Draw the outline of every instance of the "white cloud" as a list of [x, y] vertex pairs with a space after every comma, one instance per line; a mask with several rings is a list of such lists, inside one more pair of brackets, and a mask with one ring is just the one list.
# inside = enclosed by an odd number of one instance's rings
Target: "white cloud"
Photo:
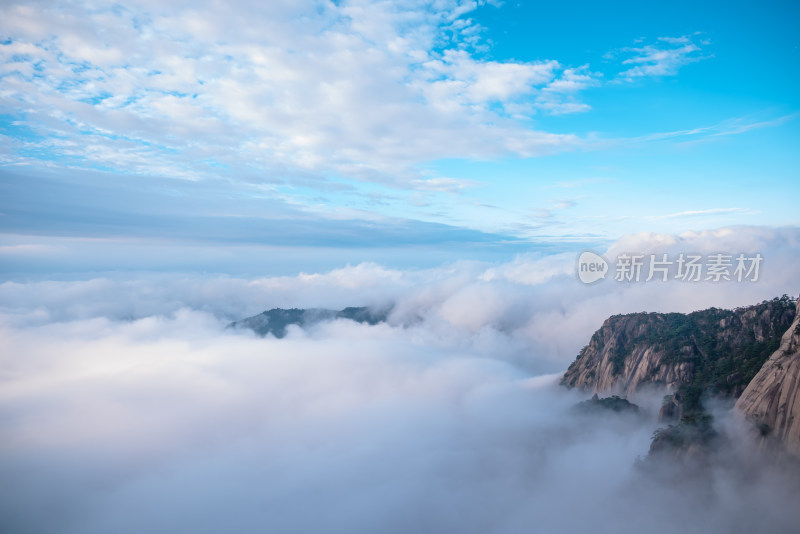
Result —
[[620, 142], [631, 143], [670, 140], [679, 140], [683, 143], [691, 143], [708, 142], [720, 137], [743, 134], [753, 130], [780, 126], [797, 118], [799, 114], [792, 114], [784, 115], [774, 119], [757, 121], [747, 117], [739, 117], [730, 119], [708, 126], [700, 126], [688, 129], [653, 133], [637, 137], [620, 139], [613, 141], [602, 141], [598, 144], [611, 144]]
[[800, 234], [797, 228], [736, 227], [678, 235], [646, 233], [628, 235], [609, 246], [605, 256], [612, 259], [622, 253], [657, 254], [759, 253], [764, 257], [759, 282], [691, 284], [686, 282], [623, 284], [610, 280], [588, 287], [578, 281], [574, 270], [577, 253], [522, 255], [506, 263], [459, 262], [429, 269], [406, 270], [365, 263], [324, 272], [250, 279], [237, 277], [164, 274], [128, 280], [124, 275], [83, 281], [6, 282], [0, 285], [0, 309], [14, 326], [108, 317], [117, 320], [174, 314], [184, 307], [204, 311], [228, 321], [249, 316], [274, 307], [329, 307], [395, 305], [392, 325], [424, 325], [410, 330], [425, 343], [469, 350], [490, 358], [496, 353], [486, 339], [501, 340], [507, 351], [498, 355], [537, 372], [555, 372], [566, 367], [581, 346], [609, 314], [643, 311], [687, 312], [708, 307], [737, 307], [799, 290], [796, 281], [800, 275], [793, 260], [800, 248]]
[[620, 53], [633, 56], [622, 61], [622, 65], [630, 65], [628, 69], [619, 74], [620, 78], [631, 81], [637, 78], [652, 76], [669, 76], [677, 74], [681, 67], [709, 57], [701, 55], [702, 50], [700, 46], [694, 42], [693, 36], [683, 36], [679, 37], [660, 37], [656, 43], [640, 47], [623, 48]]
[[416, 163], [442, 157], [486, 157], [510, 153], [526, 156], [573, 148], [580, 142], [575, 136], [535, 132], [505, 116], [504, 107], [515, 110], [541, 86], [552, 82], [559, 65], [554, 61], [528, 63], [484, 61], [468, 50], [481, 30], [471, 19], [460, 18], [479, 4], [451, 1], [405, 3], [355, 1], [338, 4], [274, 2], [260, 6], [246, 2], [161, 4], [138, 2], [121, 7], [113, 3], [8, 5], [2, 8], [0, 30], [8, 40], [0, 46], [0, 61], [5, 70], [0, 105], [8, 110], [25, 110], [25, 125], [42, 136], [37, 150], [76, 166], [98, 166], [135, 173], [197, 178], [227, 172], [234, 176], [268, 175], [307, 171], [383, 181], [417, 179]]
[[749, 212], [749, 210], [742, 208], [711, 208], [713, 209], [695, 210], [689, 210], [663, 215], [657, 215], [650, 217], [653, 219], [667, 219], [689, 217], [707, 216], [712, 215], [734, 213], [740, 213], [745, 214]]
[[566, 68], [560, 76], [549, 83], [541, 92], [536, 101], [536, 106], [552, 114], [562, 114], [588, 111], [591, 107], [577, 99], [577, 93], [599, 84], [599, 74], [590, 72], [587, 65], [576, 69]]
[[457, 193], [466, 188], [478, 186], [480, 184], [475, 181], [441, 177], [435, 178], [412, 180], [412, 186], [417, 190], [436, 192]]
[[[754, 303], [798, 282], [798, 229], [734, 228], [675, 236], [648, 234], [627, 236], [608, 250], [761, 250], [771, 268], [758, 285], [695, 284], [581, 285], [574, 277], [573, 255], [520, 257], [503, 265], [461, 263], [424, 271], [391, 270], [375, 265], [359, 265], [326, 273], [259, 279], [164, 277], [0, 284], [0, 432], [0, 511], [5, 531], [80, 533], [175, 532], [489, 532], [588, 531], [600, 524], [615, 532], [789, 531], [796, 522], [797, 478], [758, 464], [747, 447], [731, 449], [729, 463], [714, 464], [698, 481], [682, 476], [673, 484], [649, 479], [632, 468], [637, 457], [645, 455], [656, 420], [584, 419], [566, 411], [580, 396], [556, 388], [552, 371], [563, 370], [606, 316], [629, 311], [677, 311]], [[223, 329], [227, 317], [266, 307], [359, 304], [371, 299], [393, 299], [399, 306], [390, 324], [370, 327], [339, 321], [277, 341]]]
[[447, 50], [442, 58], [429, 61], [424, 65], [428, 72], [427, 89], [422, 89], [429, 91], [429, 99], [438, 107], [457, 108], [474, 106], [481, 109], [494, 102], [503, 103], [520, 96], [530, 94], [534, 86], [540, 86], [550, 82], [556, 76], [555, 71], [561, 67], [555, 60], [537, 63], [525, 63], [485, 61], [476, 60], [465, 51]]

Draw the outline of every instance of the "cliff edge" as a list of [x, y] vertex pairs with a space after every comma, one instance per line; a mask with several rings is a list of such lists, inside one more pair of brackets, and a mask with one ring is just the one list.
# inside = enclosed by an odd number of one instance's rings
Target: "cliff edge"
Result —
[[649, 384], [673, 393], [680, 391], [684, 408], [694, 409], [704, 393], [737, 398], [780, 344], [781, 336], [796, 318], [795, 300], [785, 296], [752, 306], [728, 310], [713, 308], [688, 314], [672, 313], [641, 313], [613, 316], [606, 320], [579, 354], [562, 379], [562, 385], [594, 393], [610, 392], [629, 395]]
[[781, 340], [779, 348], [773, 353], [748, 385], [736, 403], [735, 408], [757, 427], [763, 446], [779, 444], [788, 452], [796, 457], [800, 458], [800, 299], [798, 299], [796, 315], [792, 324]]

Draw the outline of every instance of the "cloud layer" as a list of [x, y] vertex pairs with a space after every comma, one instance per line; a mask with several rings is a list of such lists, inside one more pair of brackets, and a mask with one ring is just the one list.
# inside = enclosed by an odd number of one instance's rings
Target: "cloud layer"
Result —
[[[795, 295], [798, 276], [794, 261], [800, 249], [798, 228], [739, 227], [677, 235], [642, 233], [624, 237], [603, 251], [609, 260], [626, 253], [675, 257], [679, 254], [762, 254], [758, 282], [684, 282], [673, 280], [666, 283], [655, 280], [645, 283], [646, 271], [639, 283], [617, 283], [610, 274], [603, 282], [587, 286], [577, 281], [575, 261], [580, 251], [555, 254], [531, 253], [505, 263], [457, 262], [431, 268], [409, 270], [366, 263], [315, 273], [253, 278], [188, 274], [110, 274], [104, 277], [73, 281], [44, 280], [37, 282], [8, 281], [0, 285], [0, 302], [7, 321], [19, 326], [101, 318], [128, 320], [160, 315], [168, 316], [186, 308], [210, 313], [224, 321], [240, 319], [274, 307], [324, 307], [340, 309], [346, 306], [395, 306], [394, 324], [410, 324], [424, 320], [419, 332], [428, 343], [439, 339], [489, 356], [494, 342], [505, 342], [504, 356], [539, 372], [556, 372], [565, 368], [591, 333], [611, 314], [644, 311], [687, 312], [711, 306], [730, 307], [746, 305], [787, 293]], [[184, 251], [197, 261], [202, 248]], [[108, 243], [100, 247], [108, 254]]]
[[[224, 173], [251, 181], [274, 182], [311, 172], [321, 180], [328, 174], [398, 183], [419, 177], [411, 167], [418, 162], [448, 157], [484, 157], [512, 154], [530, 156], [574, 147], [579, 141], [575, 136], [533, 131], [510, 118], [523, 110], [541, 88], [577, 77], [553, 60], [537, 62], [501, 62], [481, 59], [476, 51], [482, 29], [465, 15], [479, 6], [476, 2], [449, 0], [442, 2], [295, 2], [169, 3], [69, 3], [11, 4], [2, 9], [0, 56], [4, 89], [0, 106], [6, 110], [24, 109], [24, 116], [16, 119], [20, 136], [12, 145], [15, 155], [5, 157], [8, 162], [59, 160], [73, 165], [150, 175], [195, 178]], [[547, 106], [559, 106], [552, 93]]]
[[[366, 264], [325, 273], [254, 280], [166, 276], [135, 280], [101, 279], [73, 282], [5, 283], [1, 285], [0, 387], [0, 524], [4, 532], [280, 532], [482, 532], [573, 531], [628, 532], [790, 531], [796, 520], [797, 481], [756, 461], [743, 442], [703, 476], [666, 481], [649, 477], [633, 465], [648, 449], [658, 399], [638, 398], [651, 418], [584, 418], [568, 411], [581, 397], [555, 386], [560, 373], [607, 315], [629, 311], [675, 311], [753, 303], [797, 282], [797, 230], [736, 229], [680, 236], [642, 235], [626, 237], [606, 252], [738, 249], [762, 251], [771, 267], [757, 284], [580, 284], [574, 277], [574, 256], [521, 258], [506, 264], [461, 263], [423, 271], [393, 270]], [[306, 332], [294, 329], [282, 341], [224, 329], [229, 319], [274, 306], [332, 306], [390, 302], [397, 304], [389, 323], [370, 327], [340, 320]]]
[[[587, 142], [576, 135], [532, 129], [529, 119], [537, 113], [564, 114], [589, 110], [578, 94], [600, 83], [602, 75], [583, 65], [565, 65], [552, 57], [532, 61], [492, 60], [480, 26], [469, 14], [488, 3], [461, 0], [396, 2], [358, 0], [298, 2], [171, 2], [168, 6], [143, 0], [122, 5], [111, 2], [47, 2], [7, 4], [0, 11], [0, 110], [10, 118], [7, 152], [0, 154], [1, 162], [111, 170], [131, 174], [197, 179], [225, 175], [239, 181], [272, 184], [306, 179], [321, 183], [336, 176], [407, 187], [423, 177], [416, 165], [445, 158], [529, 157], [579, 148]], [[682, 65], [701, 59], [696, 37], [661, 38], [654, 44], [621, 50], [624, 79], [675, 74]]]

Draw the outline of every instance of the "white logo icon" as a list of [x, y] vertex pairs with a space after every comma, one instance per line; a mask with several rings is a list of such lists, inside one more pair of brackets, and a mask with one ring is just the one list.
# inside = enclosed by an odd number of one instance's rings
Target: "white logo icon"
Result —
[[582, 283], [589, 284], [605, 278], [608, 271], [608, 264], [602, 256], [590, 251], [585, 251], [579, 255], [577, 267], [578, 277]]

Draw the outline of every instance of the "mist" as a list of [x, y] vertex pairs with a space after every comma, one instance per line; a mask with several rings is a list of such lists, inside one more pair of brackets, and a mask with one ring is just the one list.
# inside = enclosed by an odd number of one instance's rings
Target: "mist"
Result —
[[[780, 256], [797, 254], [782, 234], [740, 231], [734, 245], [759, 247], [773, 268], [756, 284], [581, 284], [574, 278], [574, 256], [520, 257], [506, 264], [458, 263], [425, 270], [395, 270], [370, 263], [315, 274], [251, 279], [190, 275], [112, 276], [79, 281], [9, 282], [0, 285], [2, 316], [0, 320], [0, 529], [9, 533], [260, 532], [721, 532], [790, 532], [797, 522], [798, 477], [760, 461], [723, 406], [714, 413], [719, 427], [735, 437], [707, 470], [692, 477], [669, 463], [658, 476], [641, 467], [657, 423], [658, 395], [634, 398], [646, 415], [581, 415], [571, 408], [587, 396], [558, 386], [560, 375], [608, 315], [633, 311], [678, 311], [749, 304], [796, 289], [797, 267]], [[226, 328], [229, 322], [274, 306], [388, 305], [394, 308], [387, 323], [370, 326], [339, 320], [303, 330], [292, 326], [283, 340]], [[646, 251], [681, 246], [703, 251], [706, 235], [669, 242], [658, 236], [634, 241]]]
[[[800, 522], [800, 466], [758, 448], [783, 431], [761, 421], [754, 428], [723, 405], [702, 397], [702, 411], [692, 411], [701, 383], [733, 399], [775, 339], [759, 339], [791, 316], [787, 298], [769, 303], [744, 334], [718, 309], [696, 320], [666, 319], [619, 321], [644, 334], [603, 343], [604, 377], [614, 375], [629, 344], [697, 331], [693, 359], [729, 333], [742, 354], [692, 367], [668, 341], [634, 380], [653, 370], [686, 380], [671, 399], [685, 426], [663, 432], [657, 416], [668, 392], [655, 386], [624, 399], [596, 400], [560, 385], [566, 370], [612, 315], [751, 306], [800, 291], [799, 150], [798, 2], [668, 3], [533, 2], [493, 0], [128, 0], [3, 0], [0, 4], [0, 534], [248, 534], [797, 533]], [[772, 361], [781, 394], [791, 367]]]

